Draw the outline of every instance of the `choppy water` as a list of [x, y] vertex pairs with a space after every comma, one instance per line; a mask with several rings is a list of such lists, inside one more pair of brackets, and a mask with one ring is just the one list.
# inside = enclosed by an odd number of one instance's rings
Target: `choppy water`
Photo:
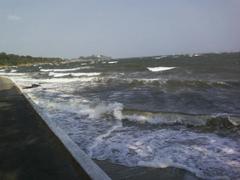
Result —
[[150, 57], [103, 61], [72, 62], [60, 64], [37, 65], [30, 67], [16, 67], [5, 69], [0, 69], [0, 75], [5, 75], [10, 77], [24, 88], [36, 84], [41, 85], [37, 87], [24, 89], [39, 107], [45, 111], [50, 120], [63, 129], [83, 150], [93, 158], [109, 161], [127, 166], [141, 166], [162, 168], [170, 166], [186, 169], [205, 179], [240, 179], [240, 58], [240, 54], [226, 55], [201, 55], [196, 57], [184, 56]]

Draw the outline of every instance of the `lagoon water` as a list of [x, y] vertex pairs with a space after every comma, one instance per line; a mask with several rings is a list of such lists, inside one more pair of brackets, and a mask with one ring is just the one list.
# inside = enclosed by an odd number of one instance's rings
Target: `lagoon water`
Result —
[[204, 179], [240, 179], [240, 57], [240, 53], [233, 54], [206, 54], [195, 56], [186, 55], [178, 56], [167, 56], [149, 57], [125, 59], [76, 61], [70, 61], [66, 63], [35, 65], [31, 67], [13, 67], [0, 70], [0, 75], [5, 75], [11, 78], [23, 88], [32, 86], [34, 84], [40, 85], [24, 89], [40, 109], [44, 111], [50, 120], [60, 127], [90, 156], [95, 159], [108, 161], [130, 167], [137, 166], [162, 168], [169, 167], [178, 167], [189, 171]]

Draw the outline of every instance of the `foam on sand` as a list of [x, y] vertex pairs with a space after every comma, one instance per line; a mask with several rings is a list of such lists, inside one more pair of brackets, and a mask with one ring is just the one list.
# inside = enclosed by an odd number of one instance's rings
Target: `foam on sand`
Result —
[[169, 70], [176, 68], [177, 67], [147, 67], [148, 70], [154, 72], [164, 71]]

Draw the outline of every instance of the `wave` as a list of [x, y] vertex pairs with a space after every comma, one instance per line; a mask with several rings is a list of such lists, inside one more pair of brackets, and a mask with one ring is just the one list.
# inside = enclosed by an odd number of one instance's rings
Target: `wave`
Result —
[[[124, 108], [123, 104], [117, 102], [111, 103], [107, 103], [103, 102], [95, 105], [83, 105], [77, 106], [78, 111], [75, 107], [71, 107], [73, 112], [77, 111], [79, 115], [86, 116], [91, 119], [97, 119], [110, 116], [114, 118], [123, 122], [127, 126], [132, 124], [128, 123], [135, 123], [136, 126], [145, 124], [152, 125], [155, 127], [162, 126], [184, 126], [189, 128], [194, 127], [200, 127], [214, 129], [227, 129], [236, 127], [240, 127], [240, 116], [225, 114], [199, 115], [183, 113], [169, 112], [152, 112], [144, 111], [129, 109]], [[69, 109], [69, 107], [64, 107], [66, 106], [62, 105], [57, 108], [64, 108]]]
[[52, 77], [55, 77], [56, 78], [69, 76], [74, 77], [86, 76], [89, 77], [94, 76], [98, 76], [102, 73], [97, 72], [85, 73], [61, 73], [49, 72], [49, 73], [48, 75]]
[[26, 75], [26, 73], [22, 73], [12, 72], [0, 72], [0, 75], [5, 76], [21, 76]]
[[177, 67], [163, 67], [159, 66], [161, 67], [147, 67], [148, 70], [154, 72], [164, 71], [174, 69]]
[[142, 124], [163, 125], [183, 125], [187, 127], [208, 127], [212, 129], [238, 127], [240, 127], [240, 116], [224, 114], [202, 115], [189, 114], [172, 112], [173, 113], [167, 112], [160, 112], [156, 113], [152, 112], [146, 112], [134, 110], [129, 110], [125, 109], [122, 116], [123, 120], [137, 123]]
[[[154, 78], [120, 78], [122, 79], [118, 79], [118, 82], [123, 83], [127, 83], [132, 87], [137, 86], [141, 86], [143, 85], [151, 87], [153, 86], [158, 87], [165, 88], [170, 90], [174, 89], [193, 88], [199, 89], [210, 88], [221, 88], [238, 87], [240, 86], [240, 82], [238, 81], [216, 81], [196, 80], [184, 80], [172, 79], [166, 80], [168, 79]], [[105, 78], [104, 80], [108, 83], [112, 83], [116, 82], [113, 78]]]
[[[195, 126], [203, 126], [207, 125], [209, 116], [205, 115], [194, 115], [177, 113], [153, 112], [147, 112], [124, 108], [123, 104], [115, 102], [111, 103], [104, 102], [95, 104], [84, 103], [85, 99], [73, 98], [64, 102], [52, 102], [46, 96], [44, 101], [42, 97], [33, 99], [41, 108], [45, 108], [51, 118], [62, 128], [70, 134], [71, 138], [77, 143], [93, 158], [100, 160], [108, 160], [114, 163], [121, 164], [127, 166], [139, 166], [160, 168], [171, 167], [176, 167], [188, 170], [194, 173], [199, 177], [206, 179], [238, 179], [240, 176], [238, 169], [240, 168], [239, 143], [229, 138], [223, 138], [211, 133], [200, 133], [183, 130], [179, 130], [158, 128], [139, 128], [138, 124], [142, 124], [147, 123], [154, 126], [167, 124], [169, 125], [184, 124], [192, 124]], [[137, 126], [127, 125], [123, 123], [127, 120], [136, 123]], [[105, 123], [110, 123], [110, 126], [106, 126]], [[225, 115], [214, 115], [217, 117]], [[111, 117], [116, 118], [113, 121]], [[202, 122], [200, 119], [204, 119]]]
[[110, 103], [108, 104], [103, 102], [93, 106], [86, 106], [88, 105], [82, 106], [82, 110], [80, 110], [80, 113], [86, 115], [91, 119], [101, 118], [101, 117], [110, 115], [114, 117], [118, 120], [122, 120], [122, 113], [123, 105], [120, 103], [114, 102], [116, 103]]
[[71, 76], [75, 77], [82, 76], [98, 76], [102, 74], [98, 72], [90, 72], [92, 73], [88, 72], [90, 73], [71, 73]]
[[86, 67], [81, 67], [66, 69], [40, 69], [41, 72], [66, 72], [77, 71], [83, 69], [89, 69], [92, 67], [88, 66], [84, 66]]
[[[208, 78], [201, 80], [191, 77], [161, 76], [157, 73], [148, 73], [145, 67], [154, 68], [155, 64], [146, 63], [141, 68], [146, 71], [136, 72], [124, 71], [125, 74], [107, 72], [100, 75], [98, 71], [104, 72], [101, 66], [96, 66], [97, 74], [85, 73], [72, 72], [65, 69], [56, 69], [60, 66], [53, 67], [44, 73], [34, 72], [29, 73], [27, 79], [14, 73], [14, 78], [21, 84], [32, 84], [37, 83], [41, 84], [40, 88], [23, 90], [32, 95], [33, 99], [51, 119], [55, 123], [60, 127], [93, 158], [109, 161], [127, 166], [138, 166], [162, 168], [171, 166], [186, 169], [205, 179], [240, 179], [240, 150], [239, 135], [240, 119], [239, 114], [211, 114], [211, 112], [227, 112], [238, 113], [238, 109], [233, 106], [238, 105], [237, 94], [240, 83], [228, 81], [222, 78]], [[195, 107], [173, 108], [175, 101], [181, 105], [181, 99], [189, 98], [189, 104], [194, 106], [197, 101], [196, 112]], [[159, 109], [174, 111], [181, 110], [190, 113], [172, 112], [149, 112], [157, 109], [159, 104], [163, 105]], [[158, 92], [163, 93], [165, 102], [157, 99]], [[211, 110], [216, 101], [224, 106], [216, 106], [217, 110]], [[142, 101], [134, 101], [143, 96], [146, 92], [148, 96]], [[211, 101], [209, 104], [201, 101], [205, 97]], [[205, 114], [189, 114], [192, 112], [207, 113]], [[116, 101], [127, 103], [126, 107]], [[211, 109], [205, 111], [201, 110], [202, 107]], [[233, 107], [237, 110], [227, 110]], [[171, 99], [172, 95], [178, 97]], [[19, 68], [19, 72], [25, 70]], [[199, 94], [207, 96], [195, 96]], [[215, 99], [211, 95], [217, 95]], [[112, 100], [117, 102], [108, 102]], [[136, 108], [142, 108], [142, 111]]]
[[13, 69], [9, 72], [14, 73], [18, 72], [17, 71], [16, 69]]
[[157, 57], [152, 57], [157, 60], [164, 58], [161, 56]]
[[205, 115], [181, 113], [171, 112], [149, 112], [130, 109], [124, 108], [123, 104], [116, 102], [107, 104], [109, 103], [102, 102], [94, 106], [81, 106], [80, 114], [85, 115], [92, 119], [104, 117], [111, 116], [118, 120], [120, 120], [126, 124], [128, 122], [136, 123], [136, 125], [140, 125], [147, 124], [152, 125], [156, 128], [156, 125], [161, 126], [176, 126], [181, 125], [189, 128], [194, 127], [201, 127], [205, 128], [206, 127], [211, 129], [227, 129], [236, 127], [240, 127], [240, 116], [225, 114], [219, 114]]
[[211, 133], [199, 133], [183, 130], [161, 129], [153, 129], [149, 130], [145, 129], [141, 129], [141, 130], [129, 127], [125, 127], [119, 128], [112, 130], [104, 135], [102, 135], [94, 141], [94, 145], [89, 147], [91, 157], [101, 160], [108, 160], [114, 163], [120, 164], [131, 167], [138, 166], [160, 168], [175, 167], [187, 170], [195, 174], [199, 177], [206, 179], [238, 179], [240, 176], [238, 169], [240, 168], [239, 158], [240, 160], [239, 151], [239, 146], [238, 142], [227, 138], [223, 138]]
[[109, 61], [108, 64], [114, 64], [118, 63], [118, 61]]

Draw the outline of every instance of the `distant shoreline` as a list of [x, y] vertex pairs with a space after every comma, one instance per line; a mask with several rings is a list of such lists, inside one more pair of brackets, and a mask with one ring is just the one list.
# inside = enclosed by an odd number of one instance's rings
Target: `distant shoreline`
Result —
[[215, 56], [223, 56], [221, 55], [228, 56], [240, 56], [240, 51], [235, 51], [237, 52], [223, 52], [215, 53], [217, 52], [207, 53], [199, 53], [179, 54], [159, 55], [146, 56], [136, 57], [112, 58], [107, 56], [100, 55], [98, 56], [93, 55], [84, 57], [85, 56], [80, 56], [79, 58], [65, 59], [58, 57], [35, 57], [27, 55], [26, 56], [13, 54], [9, 54], [2, 52], [0, 52], [0, 68], [7, 67], [11, 67], [18, 66], [16, 67], [23, 66], [31, 66], [35, 64], [42, 64], [57, 63], [64, 62], [68, 60], [71, 62], [71, 60], [76, 60], [80, 61], [81, 60], [85, 61], [102, 59], [103, 60], [119, 60], [128, 59], [135, 60], [133, 59], [144, 58], [142, 59], [148, 58], [152, 58], [156, 60], [169, 58], [184, 57], [191, 57], [198, 58], [202, 56], [208, 56], [210, 57], [214, 55]]

